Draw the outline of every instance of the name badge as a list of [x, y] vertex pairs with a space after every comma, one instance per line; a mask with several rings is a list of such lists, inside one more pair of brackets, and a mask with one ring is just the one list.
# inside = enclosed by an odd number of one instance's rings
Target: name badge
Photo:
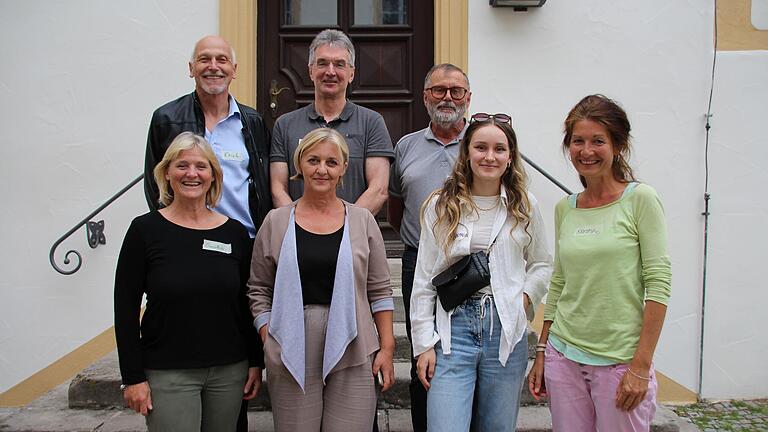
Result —
[[576, 228], [575, 233], [574, 231], [574, 236], [589, 236], [600, 235], [603, 227], [601, 223], [597, 225], [592, 225], [584, 226]]
[[242, 153], [237, 151], [224, 151], [222, 155], [223, 159], [229, 161], [243, 161], [244, 157]]
[[457, 228], [457, 230], [455, 234], [455, 239], [457, 240], [461, 239], [468, 238], [468, 231], [467, 227], [463, 224], [460, 223]]
[[202, 247], [203, 250], [215, 251], [227, 254], [231, 254], [232, 250], [231, 249], [231, 244], [223, 243], [211, 240], [204, 239]]

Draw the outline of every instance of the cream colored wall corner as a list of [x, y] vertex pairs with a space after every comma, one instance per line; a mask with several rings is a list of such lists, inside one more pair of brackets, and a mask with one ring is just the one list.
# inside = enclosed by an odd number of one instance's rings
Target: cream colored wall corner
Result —
[[468, 72], [468, 5], [467, 0], [435, 0], [434, 9], [434, 19], [435, 31], [434, 38], [435, 64], [444, 63], [451, 63]]
[[729, 0], [722, 2], [718, 2], [717, 13], [718, 37], [718, 51], [739, 51], [768, 50], [768, 30], [759, 30], [752, 25], [752, 0]]
[[232, 83], [230, 91], [238, 101], [255, 108], [256, 102], [256, 43], [257, 21], [257, 6], [255, 0], [219, 0], [219, 21], [220, 35], [227, 39], [235, 50], [238, 62], [236, 79]]

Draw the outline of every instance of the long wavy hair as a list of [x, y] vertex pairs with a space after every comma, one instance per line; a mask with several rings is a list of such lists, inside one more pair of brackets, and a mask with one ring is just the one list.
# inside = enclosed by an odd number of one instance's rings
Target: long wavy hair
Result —
[[[614, 179], [622, 183], [636, 181], [633, 171], [628, 162], [631, 153], [630, 136], [631, 127], [626, 112], [617, 102], [601, 94], [587, 95], [571, 109], [564, 123], [563, 152], [567, 154], [570, 145], [573, 132], [576, 123], [583, 120], [591, 120], [604, 126], [610, 136], [615, 154], [614, 160], [611, 167]], [[580, 180], [583, 186], [586, 187], [586, 179], [580, 175]]]
[[470, 165], [469, 150], [472, 139], [476, 131], [483, 127], [498, 127], [505, 135], [508, 142], [510, 154], [510, 165], [503, 174], [500, 181], [507, 195], [507, 214], [514, 219], [513, 230], [518, 224], [523, 223], [527, 233], [530, 222], [531, 206], [527, 192], [527, 176], [523, 167], [515, 132], [509, 123], [502, 123], [493, 119], [485, 121], [471, 123], [460, 144], [459, 154], [451, 174], [445, 182], [443, 188], [433, 192], [421, 208], [422, 220], [428, 202], [437, 195], [435, 208], [437, 217], [435, 224], [431, 227], [436, 234], [441, 232], [442, 236], [436, 236], [446, 254], [454, 243], [463, 207], [469, 207], [473, 213], [479, 214], [478, 209], [472, 198], [471, 188], [473, 183], [473, 173]]

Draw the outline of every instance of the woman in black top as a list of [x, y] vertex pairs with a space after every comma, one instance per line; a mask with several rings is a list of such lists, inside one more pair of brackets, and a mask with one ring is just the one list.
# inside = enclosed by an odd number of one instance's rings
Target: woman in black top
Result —
[[[251, 323], [244, 292], [250, 267], [251, 243], [246, 230], [240, 223], [212, 210], [221, 195], [222, 171], [214, 154], [204, 138], [185, 131], [175, 139], [154, 171], [164, 208], [135, 218], [126, 234], [118, 261], [115, 284], [115, 326], [124, 397], [128, 406], [145, 416], [150, 431], [234, 431], [241, 400], [255, 397], [261, 382], [260, 369], [263, 365], [261, 342]], [[145, 293], [147, 297], [145, 314], [139, 322], [141, 302]]]

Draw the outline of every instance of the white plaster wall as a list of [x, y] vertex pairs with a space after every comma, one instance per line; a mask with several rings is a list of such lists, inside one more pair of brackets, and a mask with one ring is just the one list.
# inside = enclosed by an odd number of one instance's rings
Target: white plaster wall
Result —
[[48, 251], [55, 240], [142, 171], [148, 121], [154, 108], [193, 89], [193, 82], [188, 76], [187, 64], [194, 42], [204, 35], [218, 31], [218, 2], [214, 0], [159, 0], [111, 1], [89, 0], [0, 0], [0, 58], [4, 59], [0, 74], [0, 164], [3, 204], [0, 208], [0, 333], [0, 393], [64, 355], [112, 325], [112, 285], [115, 263], [124, 232], [133, 217], [147, 211], [140, 184], [98, 217], [106, 220], [107, 245], [91, 251], [83, 228], [59, 248], [59, 266], [67, 249], [76, 247], [84, 256], [82, 269], [73, 276], [60, 276], [48, 264]]
[[751, 9], [751, 23], [756, 29], [761, 30], [768, 30], [768, 0], [752, 0]]
[[[0, 72], [0, 180], [4, 197], [0, 220], [0, 355], [0, 393], [112, 325], [112, 277], [121, 239], [132, 217], [146, 211], [140, 184], [97, 218], [107, 220], [107, 245], [91, 251], [81, 230], [59, 248], [58, 263], [67, 249], [76, 247], [84, 256], [83, 268], [74, 276], [61, 276], [48, 265], [48, 252], [52, 242], [141, 171], [147, 124], [153, 108], [192, 89], [186, 65], [194, 40], [218, 29], [218, 3], [214, 0], [169, 0], [121, 2], [90, 0], [0, 0], [0, 57], [6, 60]], [[634, 164], [641, 179], [658, 188], [666, 206], [674, 268], [673, 296], [656, 358], [658, 369], [694, 391], [697, 387], [703, 223], [704, 123], [712, 53], [712, 6], [703, 2], [608, 2], [585, 0], [578, 2], [548, 2], [543, 8], [525, 13], [490, 7], [483, 1], [470, 1], [469, 70], [473, 93], [472, 111], [511, 112], [525, 153], [576, 190], [580, 185], [560, 150], [562, 120], [571, 106], [587, 93], [602, 92], [621, 101], [631, 116], [635, 140]], [[765, 133], [758, 129], [768, 117], [768, 52], [719, 53], [710, 159], [712, 203], [703, 396], [713, 398], [767, 396], [768, 372], [763, 365], [768, 349], [765, 336], [767, 295], [758, 272], [765, 258], [767, 200], [760, 199], [767, 179], [763, 166], [768, 160]], [[552, 208], [562, 194], [530, 169], [533, 189], [551, 226]]]
[[706, 302], [704, 376], [702, 393], [705, 398], [752, 398], [768, 396], [768, 370], [765, 365], [768, 354], [768, 338], [765, 333], [768, 328], [768, 292], [765, 275], [768, 238], [768, 202], [765, 191], [768, 180], [768, 135], [765, 130], [768, 108], [768, 51], [718, 53], [710, 144], [710, 208], [708, 278]]
[[[472, 111], [507, 112], [513, 115], [523, 152], [576, 190], [580, 189], [577, 176], [561, 152], [562, 123], [568, 111], [583, 96], [593, 93], [603, 93], [619, 101], [628, 111], [633, 128], [635, 150], [632, 162], [640, 179], [656, 188], [665, 204], [673, 265], [673, 292], [665, 325], [655, 358], [657, 369], [695, 392], [698, 381], [698, 353], [703, 231], [703, 181], [704, 115], [706, 111], [713, 44], [713, 11], [711, 2], [654, 0], [609, 2], [597, 0], [547, 2], [542, 8], [516, 14], [509, 8], [492, 8], [482, 1], [469, 1], [469, 75], [473, 85]], [[553, 238], [553, 207], [563, 194], [530, 169], [532, 189], [539, 199]], [[752, 383], [750, 394], [765, 396], [768, 385], [765, 381]], [[745, 279], [757, 284], [756, 269], [742, 269], [751, 272]], [[758, 351], [743, 345], [742, 356], [757, 355]], [[735, 260], [737, 250], [729, 249], [722, 258]], [[755, 253], [760, 252], [752, 238], [747, 248]], [[721, 284], [711, 282], [711, 289], [727, 289]], [[748, 374], [747, 370], [731, 370], [731, 374]]]

